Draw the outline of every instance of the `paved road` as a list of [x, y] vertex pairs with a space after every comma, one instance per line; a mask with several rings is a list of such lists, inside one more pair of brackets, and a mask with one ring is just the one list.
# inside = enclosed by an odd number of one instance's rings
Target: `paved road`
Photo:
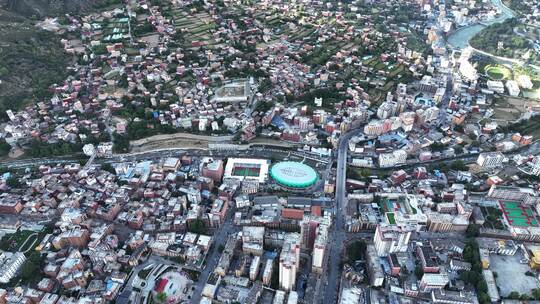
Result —
[[225, 224], [219, 228], [217, 232], [214, 236], [214, 243], [213, 247], [207, 256], [206, 265], [204, 269], [199, 276], [199, 280], [195, 283], [194, 288], [193, 295], [191, 299], [191, 303], [199, 303], [202, 297], [202, 292], [205, 285], [210, 275], [213, 271], [217, 265], [220, 256], [219, 247], [224, 246], [228, 238], [228, 236], [235, 232], [235, 228], [232, 223], [232, 218], [230, 215], [226, 220]]
[[449, 119], [447, 111], [449, 103], [450, 100], [453, 94], [452, 95], [453, 87], [453, 77], [452, 73], [450, 73], [446, 76], [448, 76], [446, 86], [446, 90], [444, 95], [439, 106], [439, 115], [438, 119], [439, 121], [439, 125], [445, 125], [448, 123]]
[[338, 293], [340, 274], [341, 270], [340, 267], [342, 246], [347, 237], [344, 222], [346, 214], [346, 189], [345, 185], [347, 161], [348, 143], [351, 137], [362, 132], [359, 130], [353, 130], [341, 136], [338, 148], [337, 156], [336, 186], [334, 212], [335, 219], [330, 239], [332, 240], [330, 244], [328, 267], [326, 274], [326, 288], [322, 303], [336, 303]]

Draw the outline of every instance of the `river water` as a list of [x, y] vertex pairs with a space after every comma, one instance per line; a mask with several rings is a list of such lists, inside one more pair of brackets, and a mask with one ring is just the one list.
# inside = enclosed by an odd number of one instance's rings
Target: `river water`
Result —
[[514, 12], [504, 5], [501, 0], [491, 0], [492, 4], [498, 8], [500, 13], [498, 17], [488, 20], [481, 21], [484, 24], [475, 24], [461, 28], [456, 31], [449, 36], [447, 40], [450, 45], [455, 48], [462, 49], [468, 46], [469, 40], [478, 33], [484, 28], [488, 25], [495, 23], [502, 22], [514, 16]]

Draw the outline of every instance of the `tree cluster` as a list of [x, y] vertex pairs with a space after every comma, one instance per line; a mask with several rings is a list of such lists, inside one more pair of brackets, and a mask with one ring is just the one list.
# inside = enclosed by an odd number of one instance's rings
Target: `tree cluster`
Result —
[[482, 266], [479, 251], [478, 245], [475, 239], [468, 239], [463, 253], [463, 257], [465, 261], [471, 263], [472, 267], [470, 271], [464, 271], [460, 272], [460, 279], [469, 284], [475, 287], [477, 294], [478, 300], [480, 304], [486, 304], [491, 303], [490, 297], [487, 293], [487, 284], [483, 276], [482, 271]]

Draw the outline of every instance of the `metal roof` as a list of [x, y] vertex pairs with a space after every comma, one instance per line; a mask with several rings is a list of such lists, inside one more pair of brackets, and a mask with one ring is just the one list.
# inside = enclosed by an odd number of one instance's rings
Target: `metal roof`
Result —
[[271, 177], [281, 184], [288, 187], [297, 188], [303, 188], [308, 187], [314, 184], [317, 180], [318, 176], [315, 170], [309, 166], [302, 163], [296, 162], [289, 161], [285, 162], [281, 162], [276, 164], [271, 168], [270, 173]]

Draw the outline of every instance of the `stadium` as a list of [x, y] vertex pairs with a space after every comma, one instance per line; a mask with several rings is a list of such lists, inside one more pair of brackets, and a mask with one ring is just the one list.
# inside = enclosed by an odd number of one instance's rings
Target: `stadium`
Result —
[[269, 166], [269, 161], [264, 159], [255, 159], [233, 158], [228, 158], [224, 174], [224, 179], [231, 178], [242, 180], [255, 180], [261, 183], [267, 182]]
[[281, 162], [276, 164], [271, 168], [270, 173], [271, 177], [280, 185], [287, 188], [298, 189], [304, 189], [312, 186], [318, 181], [318, 176], [315, 170], [309, 166], [302, 163], [296, 162], [286, 161], [288, 162]]

